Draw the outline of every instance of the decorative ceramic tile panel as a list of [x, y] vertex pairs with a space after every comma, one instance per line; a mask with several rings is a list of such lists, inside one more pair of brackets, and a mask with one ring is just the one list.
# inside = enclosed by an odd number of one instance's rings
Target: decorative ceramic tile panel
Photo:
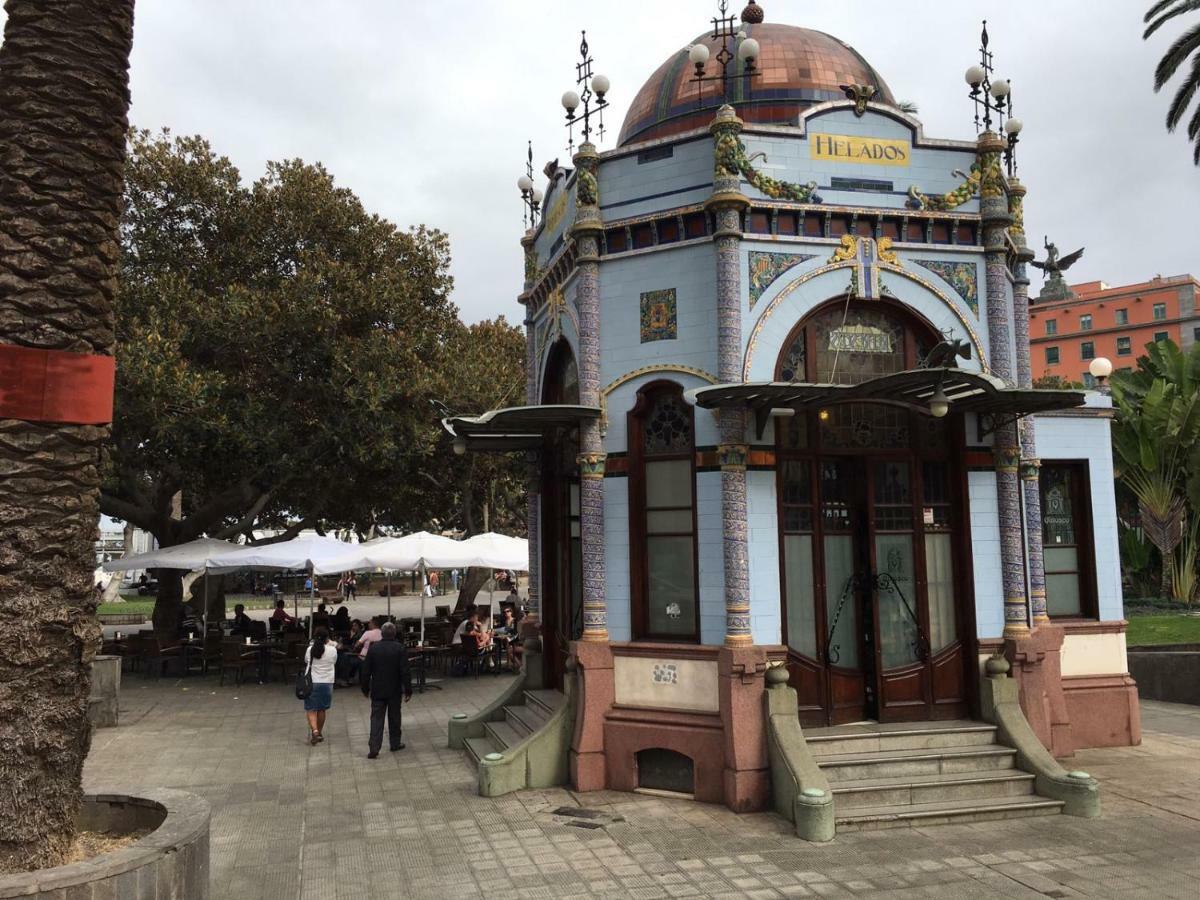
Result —
[[974, 263], [962, 262], [918, 260], [912, 261], [935, 273], [952, 286], [977, 316], [978, 313], [978, 276], [977, 267]]
[[774, 280], [787, 270], [815, 257], [809, 254], [750, 251], [749, 256], [749, 305], [752, 310], [757, 301]]
[[677, 321], [676, 290], [671, 288], [641, 293], [640, 298], [640, 342], [644, 343], [663, 340], [672, 340], [677, 338]]

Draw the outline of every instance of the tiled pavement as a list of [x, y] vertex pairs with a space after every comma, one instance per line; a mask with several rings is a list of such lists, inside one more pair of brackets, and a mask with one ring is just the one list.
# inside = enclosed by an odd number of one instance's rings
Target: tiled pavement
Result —
[[[771, 814], [737, 815], [719, 807], [612, 792], [578, 795], [565, 790], [530, 791], [491, 800], [474, 794], [474, 774], [462, 753], [445, 748], [446, 721], [452, 712], [475, 710], [502, 689], [502, 678], [452, 679], [443, 691], [416, 697], [406, 710], [406, 751], [366, 760], [367, 704], [357, 691], [338, 690], [322, 746], [309, 748], [301, 708], [286, 683], [218, 687], [214, 678], [152, 682], [126, 675], [120, 727], [96, 732], [86, 772], [89, 781], [187, 788], [212, 802], [212, 898], [260, 898], [431, 898], [686, 897], [949, 897], [961, 900], [996, 897], [1109, 897], [1198, 898], [1200, 890], [1200, 709], [1147, 703], [1142, 747], [1081, 752], [1072, 764], [1101, 778], [1105, 815], [1093, 821], [1062, 817], [854, 833], [822, 846], [791, 837], [787, 823]], [[591, 819], [554, 814], [561, 808], [582, 807], [603, 814]]]

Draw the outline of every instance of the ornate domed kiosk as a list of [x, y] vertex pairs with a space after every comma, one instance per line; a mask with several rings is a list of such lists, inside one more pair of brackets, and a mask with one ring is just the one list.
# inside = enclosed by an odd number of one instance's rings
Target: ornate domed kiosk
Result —
[[755, 67], [762, 73], [752, 83], [740, 78], [729, 83], [729, 93], [693, 81], [694, 65], [689, 57], [695, 47], [704, 46], [713, 60], [721, 51], [720, 39], [704, 33], [662, 63], [633, 98], [617, 143], [623, 145], [678, 134], [709, 125], [717, 108], [727, 101], [745, 123], [795, 125], [802, 111], [820, 103], [844, 99], [843, 85], [873, 85], [877, 90], [876, 101], [895, 106], [890, 90], [872, 66], [851, 46], [823, 32], [784, 24], [743, 24], [744, 38], [736, 38], [729, 45], [734, 56], [743, 39], [753, 39], [760, 45]]
[[1107, 394], [1033, 389], [1029, 363], [1027, 249], [1011, 87], [992, 73], [987, 43], [967, 74], [978, 134], [973, 140], [930, 139], [861, 54], [821, 32], [767, 22], [754, 2], [736, 19], [722, 8], [711, 32], [666, 60], [633, 98], [617, 148], [601, 152], [588, 140], [612, 93], [583, 45], [579, 91], [563, 95], [571, 125], [584, 131], [570, 169], [550, 163], [543, 195], [529, 172], [520, 181], [530, 227], [524, 235], [528, 405], [445, 419], [459, 451], [522, 452], [529, 458], [530, 632], [522, 674], [490, 708], [450, 723], [450, 740], [479, 760], [484, 794], [569, 781], [575, 789], [663, 791], [744, 810], [776, 808], [808, 839], [828, 839], [835, 829], [1098, 810], [1097, 782], [1054, 761], [1084, 747], [1138, 742], [1137, 690], [1126, 673]]

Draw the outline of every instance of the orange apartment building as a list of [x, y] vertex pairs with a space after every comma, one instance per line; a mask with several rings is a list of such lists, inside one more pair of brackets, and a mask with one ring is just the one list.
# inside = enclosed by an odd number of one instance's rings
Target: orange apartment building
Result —
[[1071, 295], [1063, 300], [1034, 301], [1030, 313], [1031, 362], [1034, 379], [1055, 375], [1066, 381], [1081, 382], [1090, 387], [1094, 380], [1088, 371], [1090, 359], [1104, 356], [1112, 362], [1115, 370], [1133, 368], [1147, 344], [1168, 338], [1187, 350], [1200, 338], [1200, 315], [1197, 311], [1197, 295], [1200, 290], [1200, 280], [1190, 274], [1170, 277], [1159, 277], [1134, 285], [1112, 287], [1100, 281], [1071, 285]]

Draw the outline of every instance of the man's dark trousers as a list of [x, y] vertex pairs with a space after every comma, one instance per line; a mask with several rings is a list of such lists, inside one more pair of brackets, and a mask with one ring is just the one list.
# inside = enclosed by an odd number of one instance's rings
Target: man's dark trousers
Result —
[[394, 750], [398, 749], [402, 741], [402, 716], [403, 696], [398, 694], [386, 699], [371, 699], [369, 751], [376, 754], [381, 750], [385, 715], [387, 719], [389, 742], [389, 749]]

